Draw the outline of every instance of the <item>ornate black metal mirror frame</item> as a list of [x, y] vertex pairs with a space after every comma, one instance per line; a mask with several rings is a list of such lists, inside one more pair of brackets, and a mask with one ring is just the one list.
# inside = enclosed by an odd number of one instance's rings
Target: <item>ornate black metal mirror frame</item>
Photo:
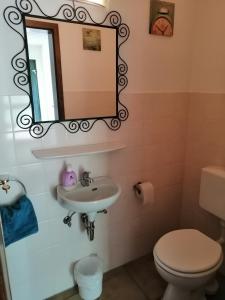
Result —
[[[29, 97], [29, 102], [17, 116], [17, 123], [20, 128], [29, 130], [32, 137], [37, 138], [43, 137], [55, 123], [60, 123], [69, 133], [75, 133], [79, 131], [87, 132], [92, 129], [95, 123], [100, 120], [104, 122], [111, 130], [118, 130], [120, 127], [122, 122], [127, 120], [129, 115], [128, 110], [125, 105], [121, 103], [120, 98], [121, 92], [125, 89], [128, 84], [127, 73], [128, 71], [128, 67], [125, 61], [121, 58], [120, 51], [121, 46], [126, 42], [129, 37], [130, 31], [128, 26], [122, 22], [121, 15], [116, 11], [112, 11], [108, 13], [102, 22], [96, 22], [85, 7], [74, 7], [68, 4], [63, 4], [54, 15], [47, 15], [35, 0], [15, 0], [15, 6], [9, 6], [4, 9], [4, 18], [9, 27], [16, 32], [23, 42], [23, 47], [12, 57], [11, 64], [15, 72], [13, 79], [15, 85]], [[81, 24], [98, 25], [106, 25], [117, 29], [117, 117], [105, 118], [97, 117], [93, 119], [85, 119], [65, 121], [57, 120], [58, 121], [49, 122], [35, 123], [31, 110], [31, 92], [29, 88], [30, 81], [26, 47], [24, 22], [25, 16], [37, 15], [45, 18], [62, 20]]]

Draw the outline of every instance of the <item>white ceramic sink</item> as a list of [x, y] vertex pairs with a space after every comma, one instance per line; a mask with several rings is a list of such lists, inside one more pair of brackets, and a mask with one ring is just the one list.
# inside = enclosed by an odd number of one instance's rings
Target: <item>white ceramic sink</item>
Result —
[[79, 183], [71, 190], [67, 191], [60, 185], [57, 186], [57, 196], [58, 200], [62, 206], [70, 210], [80, 213], [96, 213], [105, 209], [109, 207], [118, 200], [121, 193], [121, 188], [116, 184], [108, 177], [96, 177], [92, 183], [88, 186], [84, 187]]

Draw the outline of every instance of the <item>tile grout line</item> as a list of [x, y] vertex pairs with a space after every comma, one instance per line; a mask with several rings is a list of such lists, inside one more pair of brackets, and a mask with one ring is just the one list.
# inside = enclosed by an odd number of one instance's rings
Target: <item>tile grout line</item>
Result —
[[143, 295], [144, 296], [146, 300], [150, 300], [147, 295], [139, 284], [135, 279], [130, 273], [131, 272], [127, 271], [126, 267], [123, 267], [125, 271], [128, 276], [136, 286]]

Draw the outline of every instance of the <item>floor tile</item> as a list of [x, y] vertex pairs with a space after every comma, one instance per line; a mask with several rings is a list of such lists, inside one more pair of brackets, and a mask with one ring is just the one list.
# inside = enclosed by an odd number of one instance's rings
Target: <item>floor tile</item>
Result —
[[[73, 299], [75, 293], [77, 293], [77, 290], [73, 288], [71, 289], [66, 291], [60, 294], [47, 299], [48, 300], [78, 300], [76, 299], [77, 298]], [[77, 299], [80, 300], [80, 299], [81, 298]]]
[[83, 300], [78, 296], [80, 295], [75, 295], [69, 298], [64, 299], [66, 300]]
[[[112, 270], [104, 275], [103, 292], [99, 300], [160, 300], [166, 287], [166, 283], [162, 279], [157, 272], [155, 268], [154, 261], [152, 255], [148, 255], [130, 263], [124, 266]], [[71, 290], [54, 297], [47, 299], [50, 300], [82, 300], [77, 293], [76, 289], [71, 289]], [[225, 278], [221, 276], [218, 277], [220, 286], [219, 290], [216, 296], [208, 296], [207, 300], [225, 300]]]
[[208, 296], [207, 299], [208, 300], [224, 300], [225, 298], [225, 277], [219, 275], [218, 278], [219, 285], [219, 289], [216, 295], [212, 296]]
[[115, 270], [113, 274], [117, 276], [110, 276], [104, 281], [103, 292], [103, 293], [100, 299], [103, 300], [122, 300], [126, 299], [133, 300], [147, 300], [147, 299], [139, 288], [128, 274], [124, 268], [120, 268], [120, 270], [116, 272]]
[[124, 267], [130, 276], [135, 282], [149, 300], [157, 300], [161, 298], [166, 287], [166, 284], [161, 278], [158, 274], [155, 268], [154, 262], [152, 256], [148, 255], [150, 256], [146, 256], [128, 264]]

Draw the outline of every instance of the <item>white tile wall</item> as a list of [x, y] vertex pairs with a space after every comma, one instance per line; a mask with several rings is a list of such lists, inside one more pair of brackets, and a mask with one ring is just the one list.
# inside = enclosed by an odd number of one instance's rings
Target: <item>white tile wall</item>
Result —
[[1, 163], [2, 167], [9, 167], [15, 165], [16, 161], [15, 153], [14, 140], [14, 136], [12, 132], [7, 132], [9, 133], [1, 133], [0, 136], [0, 146], [1, 144], [0, 151]]
[[[9, 173], [20, 178], [26, 186], [29, 196], [33, 203], [39, 223], [39, 233], [17, 242], [7, 248], [7, 257], [13, 296], [13, 300], [43, 299], [71, 287], [73, 283], [71, 268], [75, 261], [91, 253], [97, 253], [104, 260], [105, 270], [110, 269], [151, 251], [154, 242], [161, 234], [171, 228], [178, 226], [179, 207], [183, 157], [184, 150], [182, 146], [185, 116], [184, 112], [187, 104], [185, 97], [181, 94], [174, 95], [174, 103], [176, 107], [178, 97], [180, 102], [179, 114], [176, 109], [174, 118], [181, 121], [178, 133], [177, 121], [170, 124], [170, 130], [166, 129], [172, 138], [176, 137], [176, 145], [171, 144], [169, 139], [165, 140], [159, 131], [156, 111], [154, 115], [154, 131], [150, 125], [143, 127], [143, 121], [148, 122], [150, 118], [139, 109], [145, 105], [150, 111], [152, 107], [145, 104], [147, 96], [155, 106], [154, 95], [143, 95], [126, 95], [127, 101], [131, 117], [118, 132], [112, 132], [99, 123], [91, 133], [74, 135], [68, 134], [58, 125], [52, 128], [47, 136], [43, 139], [37, 140], [32, 138], [27, 131], [20, 131], [15, 125], [14, 105], [20, 106], [19, 99], [23, 100], [23, 97], [10, 97], [18, 101], [11, 101], [11, 114], [6, 109], [6, 114], [13, 117], [1, 126], [0, 173]], [[81, 228], [78, 215], [74, 215], [72, 228], [68, 228], [61, 222], [67, 211], [59, 206], [55, 198], [55, 187], [59, 181], [59, 175], [66, 163], [70, 162], [78, 173], [81, 168], [90, 170], [93, 176], [106, 175], [110, 176], [121, 185], [123, 193], [120, 199], [109, 211], [108, 215], [99, 215], [96, 224], [96, 237], [94, 242], [89, 242], [85, 233]], [[68, 144], [94, 143], [111, 140], [116, 140], [127, 144], [127, 148], [114, 153], [80, 157], [39, 161], [33, 157], [30, 150], [42, 147], [58, 146]], [[156, 187], [156, 203], [149, 207], [143, 207], [135, 197], [131, 187], [140, 180], [152, 180]], [[157, 137], [154, 143], [149, 143], [148, 137], [150, 133]], [[0, 103], [5, 102], [8, 96], [1, 96]], [[168, 148], [167, 154], [162, 150]], [[173, 210], [173, 215], [167, 213]], [[163, 126], [160, 122], [160, 131]]]
[[[0, 46], [0, 75], [4, 74], [4, 84], [0, 83], [0, 174], [7, 173], [19, 177], [25, 184], [37, 215], [40, 229], [38, 233], [15, 243], [7, 247], [7, 257], [13, 300], [42, 300], [73, 286], [72, 267], [75, 261], [91, 253], [97, 253], [104, 261], [105, 270], [116, 267], [151, 251], [155, 240], [163, 233], [178, 226], [178, 221], [184, 150], [182, 146], [184, 142], [187, 107], [187, 95], [183, 93], [146, 94], [138, 93], [125, 94], [122, 98], [129, 109], [130, 117], [117, 132], [111, 131], [100, 122], [88, 133], [69, 134], [59, 125], [53, 126], [47, 135], [39, 140], [32, 138], [26, 130], [21, 130], [16, 123], [17, 114], [28, 104], [28, 99], [12, 83], [13, 74], [10, 65], [10, 61], [15, 44], [21, 48], [21, 41], [16, 41], [14, 35], [0, 18], [0, 33], [6, 36], [6, 44], [13, 45], [2, 51]], [[93, 176], [108, 175], [120, 184], [123, 191], [119, 202], [109, 210], [109, 215], [99, 215], [96, 222], [96, 240], [90, 243], [81, 227], [78, 215], [74, 215], [72, 228], [67, 228], [62, 221], [67, 212], [57, 204], [55, 197], [55, 187], [59, 181], [59, 175], [65, 163], [70, 161], [76, 171], [83, 168], [91, 171]], [[146, 38], [146, 27], [141, 16], [138, 30], [135, 23], [134, 34], [129, 45], [122, 50], [128, 56], [130, 83], [130, 90], [154, 90], [153, 86], [149, 87], [149, 83], [159, 82], [167, 87], [167, 75], [164, 83], [156, 78], [156, 72], [146, 62], [149, 58], [154, 60], [158, 53], [158, 45], [154, 51], [154, 56], [140, 54], [140, 41], [136, 34], [142, 32], [146, 47], [141, 47], [146, 50], [154, 45]], [[108, 141], [119, 141], [127, 144], [127, 148], [115, 153], [76, 158], [39, 161], [32, 156], [31, 150], [43, 147], [96, 143]], [[135, 197], [132, 189], [134, 184], [141, 180], [151, 180], [156, 186], [156, 203], [150, 207], [143, 207]], [[122, 1], [114, 0], [115, 9], [128, 13], [126, 18], [136, 19], [136, 9], [130, 10], [130, 1]], [[178, 76], [173, 79], [174, 83], [169, 90], [177, 90], [179, 84], [182, 90], [186, 83], [186, 76], [182, 77], [178, 71]], [[49, 2], [40, 0], [41, 5], [47, 5], [50, 13], [55, 13], [55, 8], [61, 0]], [[137, 72], [137, 63], [132, 54], [143, 57], [140, 65], [147, 68]], [[185, 35], [183, 33], [176, 35], [174, 46], [180, 51], [179, 37]], [[174, 59], [169, 59], [168, 70], [169, 78], [172, 78], [170, 65], [174, 67]], [[2, 0], [0, 8], [14, 3], [14, 1]], [[144, 2], [143, 13], [147, 11], [148, 0]], [[179, 62], [179, 69], [185, 75], [184, 66]], [[100, 9], [95, 7], [97, 13], [101, 17]], [[169, 58], [166, 50], [165, 59]], [[9, 193], [9, 200], [14, 196]], [[136, 36], [137, 41], [132, 40]]]

